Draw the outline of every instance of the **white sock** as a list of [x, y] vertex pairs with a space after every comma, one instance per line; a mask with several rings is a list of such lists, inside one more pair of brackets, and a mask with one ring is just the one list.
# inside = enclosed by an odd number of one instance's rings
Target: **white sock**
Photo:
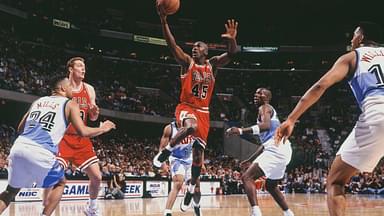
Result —
[[284, 211], [284, 216], [294, 216], [294, 214], [290, 209], [286, 209], [288, 210]]
[[92, 209], [96, 209], [97, 207], [97, 199], [91, 199], [90, 197], [89, 202], [89, 207]]
[[261, 210], [260, 210], [259, 206], [255, 205], [257, 206], [252, 206], [252, 216], [262, 216]]
[[191, 183], [188, 187], [188, 191], [193, 194], [195, 189], [195, 186], [197, 185], [192, 185]]
[[165, 209], [164, 214], [164, 216], [169, 213], [170, 213], [171, 215], [172, 211], [171, 209]]
[[41, 213], [41, 215], [39, 216], [46, 216], [46, 214]]

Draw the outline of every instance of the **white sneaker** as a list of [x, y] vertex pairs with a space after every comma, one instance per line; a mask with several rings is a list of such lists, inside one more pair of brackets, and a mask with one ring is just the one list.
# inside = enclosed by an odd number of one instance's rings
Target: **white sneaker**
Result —
[[154, 158], [153, 161], [153, 166], [155, 166], [157, 168], [161, 168], [162, 162], [158, 161], [160, 160], [158, 159], [161, 153], [160, 151]]
[[284, 216], [294, 216], [294, 214], [289, 208], [287, 211], [283, 212]]
[[99, 211], [97, 208], [90, 208], [88, 205], [84, 211], [85, 215], [88, 216], [100, 216]]

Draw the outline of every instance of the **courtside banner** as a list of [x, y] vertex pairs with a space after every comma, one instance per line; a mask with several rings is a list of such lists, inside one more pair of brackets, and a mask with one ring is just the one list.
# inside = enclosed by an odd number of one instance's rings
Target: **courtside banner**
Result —
[[[202, 195], [216, 195], [216, 191], [219, 187], [220, 189], [220, 182], [218, 181], [201, 181], [200, 184], [200, 190]], [[183, 196], [186, 190], [186, 188], [185, 183], [180, 191], [179, 190], [178, 196]], [[170, 187], [173, 187], [173, 182], [171, 184], [172, 186]]]
[[42, 200], [42, 194], [43, 190], [39, 188], [24, 188], [19, 191], [20, 192], [16, 195], [15, 200], [16, 201], [38, 201]]
[[[87, 180], [68, 180], [65, 186], [63, 193], [62, 200], [75, 199], [85, 199], [89, 198], [89, 181]], [[103, 189], [103, 187], [101, 187], [100, 191], [104, 190]], [[99, 191], [99, 198], [101, 198], [100, 195], [101, 194]]]
[[220, 189], [220, 182], [218, 181], [202, 181], [201, 183], [200, 181], [201, 190], [201, 194], [204, 195], [216, 195], [216, 191], [219, 187]]
[[[89, 197], [89, 180], [68, 180], [65, 186], [63, 193], [62, 200], [67, 200], [88, 199]], [[41, 201], [42, 197], [43, 189], [39, 188], [22, 188], [16, 197], [14, 201]], [[125, 196], [126, 198], [135, 197], [143, 197], [143, 181], [126, 181], [126, 185]], [[105, 192], [108, 187], [106, 181], [102, 181], [100, 189], [98, 198], [104, 198]], [[0, 181], [0, 187], [6, 187], [7, 181]]]
[[147, 181], [146, 184], [146, 190], [150, 193], [152, 197], [163, 197], [168, 196], [168, 181]]
[[143, 185], [144, 187], [143, 181], [131, 181], [129, 180], [124, 182], [126, 182], [126, 187], [124, 193], [126, 198], [133, 197], [142, 197], [143, 195]]

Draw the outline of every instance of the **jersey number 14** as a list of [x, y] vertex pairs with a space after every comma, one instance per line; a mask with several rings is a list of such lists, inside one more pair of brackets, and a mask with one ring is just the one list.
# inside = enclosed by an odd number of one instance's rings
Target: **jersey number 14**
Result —
[[368, 72], [372, 73], [376, 76], [377, 82], [378, 83], [376, 83], [378, 87], [384, 87], [384, 75], [382, 70], [380, 64], [375, 64], [371, 66], [368, 70]]

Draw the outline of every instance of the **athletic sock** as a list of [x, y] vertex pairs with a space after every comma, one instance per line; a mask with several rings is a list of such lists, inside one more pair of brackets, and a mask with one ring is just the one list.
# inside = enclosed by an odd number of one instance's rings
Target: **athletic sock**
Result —
[[164, 211], [164, 215], [169, 214], [173, 213], [172, 212], [172, 210], [170, 209], [165, 209]]
[[252, 216], [262, 216], [261, 210], [260, 210], [259, 206], [255, 205], [257, 206], [252, 206]]
[[97, 199], [91, 199], [90, 197], [89, 202], [89, 207], [92, 209], [96, 209], [97, 207]]

